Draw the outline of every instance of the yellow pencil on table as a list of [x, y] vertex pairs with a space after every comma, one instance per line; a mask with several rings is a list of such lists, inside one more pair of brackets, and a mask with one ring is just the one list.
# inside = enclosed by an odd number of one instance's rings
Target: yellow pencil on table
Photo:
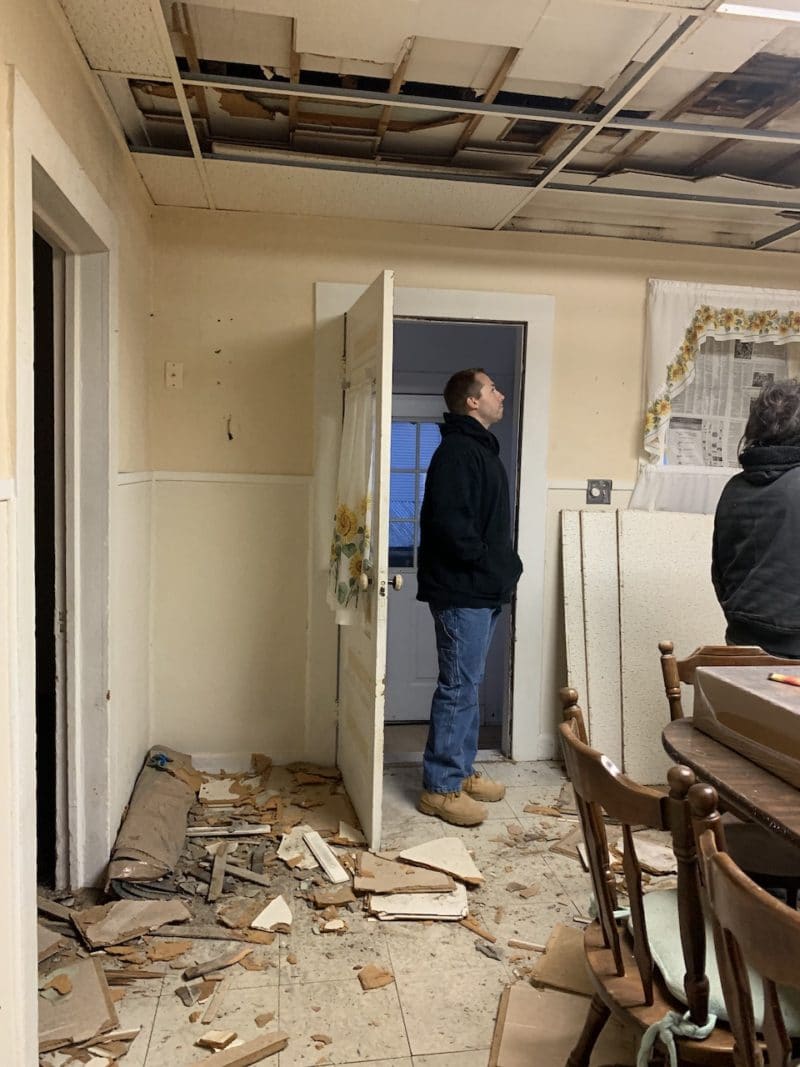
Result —
[[771, 680], [798, 687], [800, 687], [800, 677], [787, 675], [776, 673], [772, 673], [768, 675], [768, 680]]

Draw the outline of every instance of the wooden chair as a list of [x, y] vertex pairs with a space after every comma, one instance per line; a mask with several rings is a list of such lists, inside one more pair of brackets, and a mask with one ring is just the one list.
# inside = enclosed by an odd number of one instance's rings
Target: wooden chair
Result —
[[[728, 812], [723, 815], [728, 852], [736, 863], [758, 884], [764, 888], [783, 891], [789, 907], [796, 907], [800, 893], [800, 853], [792, 846], [782, 841], [762, 827], [750, 822], [745, 822]], [[793, 665], [798, 666], [798, 661], [773, 657], [757, 646], [704, 645], [694, 650], [687, 658], [677, 659], [674, 654], [674, 644], [670, 641], [661, 641], [658, 646], [661, 656], [661, 669], [672, 722], [684, 717], [681, 695], [681, 684], [693, 685], [697, 667], [729, 666], [763, 666], [770, 669], [780, 666]]]
[[661, 641], [658, 645], [661, 656], [661, 669], [672, 722], [685, 717], [681, 696], [681, 684], [694, 685], [695, 670], [699, 667], [755, 666], [775, 667], [789, 665], [798, 665], [798, 661], [773, 657], [757, 646], [713, 645], [700, 646], [683, 659], [676, 659], [672, 641]]
[[[709, 988], [705, 973], [705, 932], [695, 851], [686, 796], [695, 779], [691, 769], [673, 766], [669, 774], [669, 793], [640, 785], [623, 775], [608, 758], [588, 746], [576, 690], [562, 689], [560, 694], [565, 721], [559, 727], [567, 773], [572, 783], [587, 851], [598, 916], [586, 929], [584, 943], [587, 965], [595, 989], [582, 1033], [567, 1062], [567, 1067], [587, 1067], [597, 1038], [611, 1013], [644, 1032], [671, 1010], [684, 1014], [687, 1004], [694, 1024], [703, 1025], [707, 1019]], [[678, 869], [679, 890], [644, 894], [632, 827], [641, 826], [672, 833]], [[681, 1063], [732, 1066], [732, 1037], [726, 1029], [716, 1028], [706, 1040], [677, 1039]], [[630, 906], [630, 929], [615, 916], [619, 902], [615, 877], [611, 869], [604, 813], [620, 823], [624, 846], [623, 875]], [[683, 1002], [670, 992], [654, 963], [676, 956], [678, 975], [670, 978]], [[680, 928], [680, 943], [675, 935]]]
[[[734, 1061], [737, 1067], [786, 1067], [798, 1061], [793, 1058], [791, 1034], [800, 1034], [800, 914], [788, 908], [755, 884], [726, 853], [724, 832], [720, 818], [716, 791], [710, 785], [694, 785], [689, 794], [704, 885], [710, 907], [723, 994], [734, 1039]], [[762, 1033], [767, 1055], [765, 1059], [758, 1033]]]

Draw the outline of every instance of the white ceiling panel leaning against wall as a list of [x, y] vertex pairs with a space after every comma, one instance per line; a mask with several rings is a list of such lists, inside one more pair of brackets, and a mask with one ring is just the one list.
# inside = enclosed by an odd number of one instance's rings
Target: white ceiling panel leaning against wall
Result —
[[[800, 221], [800, 0], [772, 0], [770, 10], [749, 0], [732, 15], [723, 0], [410, 0], [340, 0], [335, 4], [295, 0], [60, 0], [77, 40], [110, 100], [154, 203], [369, 217], [483, 228], [625, 236], [733, 247], [796, 251]], [[199, 196], [213, 184], [216, 198]], [[341, 187], [360, 193], [339, 197]]]

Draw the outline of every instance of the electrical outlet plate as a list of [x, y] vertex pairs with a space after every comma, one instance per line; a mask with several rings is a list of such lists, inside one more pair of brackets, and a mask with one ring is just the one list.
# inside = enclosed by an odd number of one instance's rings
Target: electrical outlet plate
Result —
[[587, 504], [611, 504], [611, 499], [612, 481], [609, 479], [587, 479], [586, 500]]

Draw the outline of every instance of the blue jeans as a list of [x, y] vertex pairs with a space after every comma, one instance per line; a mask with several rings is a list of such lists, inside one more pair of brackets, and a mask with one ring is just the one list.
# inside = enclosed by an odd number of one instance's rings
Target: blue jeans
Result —
[[423, 758], [423, 789], [430, 792], [447, 793], [460, 791], [463, 780], [473, 774], [475, 757], [477, 752], [480, 714], [478, 699], [478, 690], [483, 678], [487, 655], [501, 608], [451, 608], [439, 609], [431, 607], [435, 627], [439, 668], [438, 683], [432, 701], [429, 735]]

